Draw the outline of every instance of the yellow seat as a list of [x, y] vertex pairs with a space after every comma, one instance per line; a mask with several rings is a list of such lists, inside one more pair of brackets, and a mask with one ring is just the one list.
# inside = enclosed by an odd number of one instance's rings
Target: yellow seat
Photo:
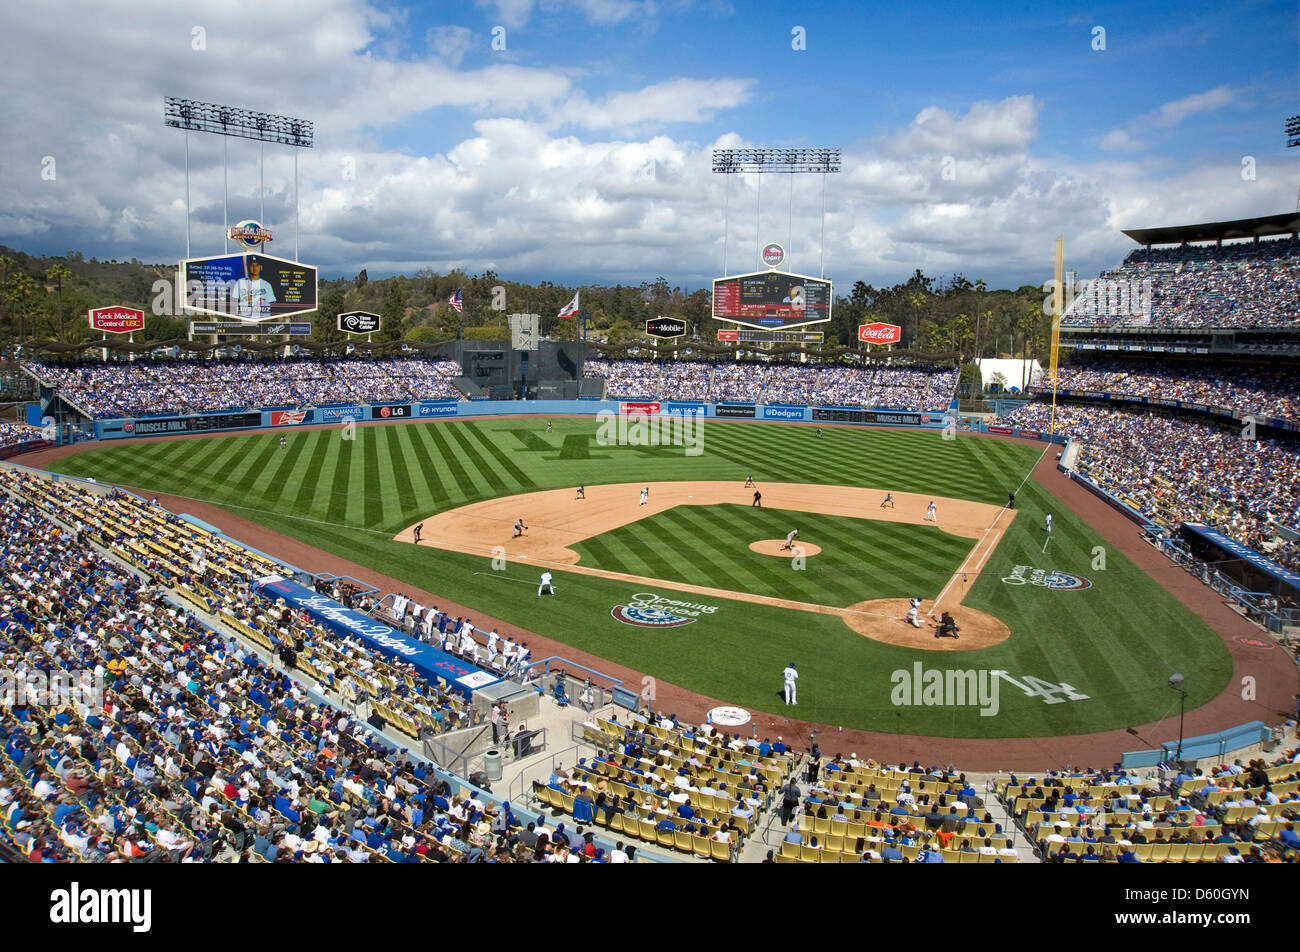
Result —
[[711, 841], [708, 837], [700, 836], [692, 836], [692, 849], [695, 855], [704, 858], [710, 858], [712, 854]]
[[797, 859], [800, 854], [800, 845], [789, 841], [782, 841], [780, 854], [790, 859]]
[[657, 832], [654, 821], [645, 819], [639, 819], [639, 837], [650, 842], [657, 842]]
[[820, 862], [821, 852], [819, 848], [811, 846], [807, 844], [800, 844], [800, 858], [809, 862]]
[[731, 861], [731, 852], [730, 845], [711, 838], [710, 845], [713, 859], [725, 862]]

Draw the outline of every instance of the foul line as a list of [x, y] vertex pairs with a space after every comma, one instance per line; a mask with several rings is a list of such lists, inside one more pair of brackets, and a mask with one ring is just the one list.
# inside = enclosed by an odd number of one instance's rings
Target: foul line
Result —
[[[1004, 514], [1010, 510], [1004, 504], [992, 522], [986, 529], [958, 571], [953, 575], [935, 600], [927, 616], [932, 618], [942, 599], [956, 581], [958, 575], [979, 574], [985, 561], [995, 548], [1002, 534], [1000, 529], [996, 534], [973, 571], [967, 572], [967, 565], [987, 540], [988, 533], [992, 531]], [[1030, 467], [1014, 493], [1019, 494], [1047, 452], [1054, 444], [1046, 444], [1034, 465]]]

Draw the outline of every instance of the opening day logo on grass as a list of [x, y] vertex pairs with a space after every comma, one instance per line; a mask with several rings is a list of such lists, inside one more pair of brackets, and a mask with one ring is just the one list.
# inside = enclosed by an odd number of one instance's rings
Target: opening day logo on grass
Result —
[[1025, 565], [1016, 565], [1011, 575], [1002, 578], [1003, 584], [1018, 585], [1028, 584], [1047, 588], [1058, 591], [1076, 591], [1090, 588], [1092, 583], [1088, 578], [1055, 570], [1044, 570]]
[[693, 623], [699, 616], [715, 612], [717, 607], [665, 598], [651, 593], [636, 593], [626, 605], [616, 605], [611, 612], [611, 616], [623, 623], [639, 627], [654, 628], [679, 627]]

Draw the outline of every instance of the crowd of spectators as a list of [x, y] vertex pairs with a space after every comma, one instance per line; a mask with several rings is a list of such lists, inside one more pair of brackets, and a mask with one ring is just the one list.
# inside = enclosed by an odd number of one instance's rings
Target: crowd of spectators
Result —
[[41, 431], [37, 428], [0, 421], [0, 447], [6, 447], [41, 439]]
[[1263, 759], [1223, 764], [1208, 770], [1186, 767], [1168, 781], [1155, 774], [1147, 779], [1125, 771], [1082, 770], [1055, 772], [1022, 780], [1013, 774], [999, 786], [999, 796], [1048, 862], [1277, 862], [1297, 862], [1300, 844], [1294, 827], [1300, 816], [1300, 751], [1290, 750], [1270, 763]]
[[[15, 698], [0, 711], [0, 837], [32, 862], [251, 862], [582, 862], [611, 860], [559, 835], [522, 829], [507, 804], [453, 790], [435, 774], [386, 745], [359, 724], [367, 706], [350, 714], [308, 690], [332, 691], [340, 677], [371, 690], [376, 709], [403, 705], [436, 721], [447, 700], [457, 718], [468, 707], [351, 640], [326, 639], [284, 605], [256, 594], [242, 578], [266, 569], [233, 544], [189, 534], [187, 524], [132, 496], [95, 494], [6, 470], [0, 480], [6, 571], [0, 578], [0, 670], [7, 683], [49, 684], [34, 677], [36, 671], [94, 672], [93, 691]], [[215, 599], [213, 624], [166, 598], [168, 587], [197, 603]], [[245, 631], [278, 650], [279, 668], [232, 634]], [[91, 541], [136, 564], [136, 573], [101, 555]]]
[[131, 363], [86, 363], [70, 366], [32, 362], [26, 366], [43, 382], [59, 388], [60, 395], [95, 418], [187, 413], [279, 406], [299, 407], [336, 403], [455, 399], [461, 396], [450, 380], [461, 372], [456, 362], [400, 358], [380, 360], [347, 358], [332, 359], [294, 358], [268, 361], [230, 360], [143, 361]]
[[1276, 240], [1152, 249], [1140, 248], [1130, 253], [1119, 268], [1105, 272], [1081, 291], [1063, 318], [1065, 325], [1119, 325], [1169, 327], [1295, 328], [1300, 321], [1300, 241], [1288, 238]]
[[606, 396], [611, 399], [652, 398], [728, 402], [752, 402], [877, 407], [903, 410], [939, 412], [948, 409], [956, 387], [958, 375], [956, 368], [872, 366], [860, 368], [829, 364], [794, 364], [747, 362], [724, 362], [715, 365], [700, 361], [665, 362], [662, 366], [652, 361], [588, 361], [583, 368], [585, 376], [607, 378]]
[[1205, 365], [1174, 361], [1166, 362], [1137, 361], [1128, 359], [1085, 359], [1061, 368], [1058, 383], [1059, 388], [1102, 392], [1122, 396], [1134, 396], [1189, 401], [1228, 410], [1300, 422], [1300, 376], [1294, 367], [1240, 366], [1228, 364]]
[[[1058, 403], [1055, 414], [1056, 431], [1080, 442], [1076, 470], [1160, 525], [1171, 526], [1183, 522], [1208, 524], [1288, 567], [1300, 570], [1300, 547], [1277, 532], [1276, 525], [1300, 531], [1300, 446], [1293, 437], [1244, 439], [1242, 428], [1124, 409]], [[1038, 401], [1015, 410], [1006, 423], [1046, 431], [1052, 408]]]

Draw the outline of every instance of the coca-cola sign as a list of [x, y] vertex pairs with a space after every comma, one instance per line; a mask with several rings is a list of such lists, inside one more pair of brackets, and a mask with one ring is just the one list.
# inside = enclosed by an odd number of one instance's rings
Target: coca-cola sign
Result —
[[859, 326], [858, 331], [858, 337], [860, 341], [876, 344], [884, 344], [897, 343], [901, 341], [901, 326], [878, 322]]
[[142, 331], [145, 326], [145, 314], [142, 310], [119, 306], [95, 308], [89, 312], [90, 325], [93, 330], [116, 334]]

